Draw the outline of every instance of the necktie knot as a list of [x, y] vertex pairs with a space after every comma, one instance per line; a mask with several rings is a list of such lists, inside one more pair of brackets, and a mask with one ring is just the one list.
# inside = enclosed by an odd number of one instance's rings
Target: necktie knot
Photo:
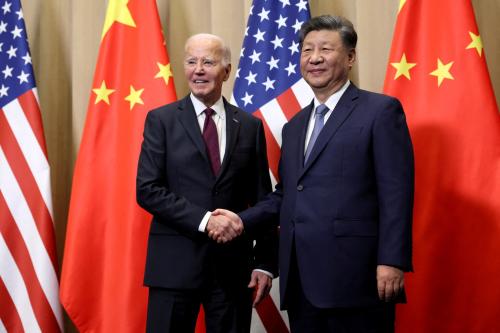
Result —
[[325, 104], [321, 104], [316, 108], [315, 112], [317, 116], [324, 116], [328, 110], [328, 108]]
[[212, 117], [212, 115], [216, 112], [213, 109], [209, 108], [205, 109], [204, 111], [206, 115], [206, 117]]

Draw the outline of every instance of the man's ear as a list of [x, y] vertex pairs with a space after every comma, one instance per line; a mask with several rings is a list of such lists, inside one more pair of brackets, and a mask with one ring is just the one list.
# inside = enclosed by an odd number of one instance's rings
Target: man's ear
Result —
[[352, 49], [350, 49], [348, 53], [348, 58], [349, 68], [350, 70], [353, 66], [356, 60], [356, 51], [353, 47]]
[[225, 68], [225, 72], [224, 81], [227, 81], [229, 78], [231, 70], [231, 64], [228, 64]]

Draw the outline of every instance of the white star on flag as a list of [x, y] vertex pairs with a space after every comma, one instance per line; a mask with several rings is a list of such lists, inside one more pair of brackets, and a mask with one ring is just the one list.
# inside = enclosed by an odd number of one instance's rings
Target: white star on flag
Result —
[[253, 52], [253, 54], [248, 58], [252, 59], [252, 64], [256, 62], [260, 62], [260, 58], [261, 52], [257, 53], [254, 49]]
[[21, 38], [21, 33], [23, 30], [16, 26], [15, 26], [14, 30], [11, 31], [12, 35], [13, 35], [13, 39], [20, 38]]
[[7, 52], [7, 53], [9, 56], [9, 60], [14, 57], [17, 57], [16, 52], [17, 52], [17, 48], [15, 48], [11, 45], [10, 49]]
[[257, 44], [260, 41], [265, 41], [264, 37], [265, 31], [260, 31], [260, 29], [258, 29], [256, 34], [252, 36], [255, 37], [256, 41]]
[[19, 80], [19, 84], [26, 83], [28, 83], [28, 78], [30, 74], [28, 73], [23, 72], [25, 71], [21, 71], [21, 74], [18, 76], [17, 77]]
[[274, 68], [278, 69], [279, 68], [278, 65], [279, 59], [275, 59], [274, 56], [271, 56], [271, 59], [267, 62], [266, 62], [269, 66], [269, 71], [270, 71]]
[[5, 21], [0, 21], [0, 34], [5, 33], [3, 32], [7, 32], [7, 23], [3, 22]]
[[276, 35], [274, 40], [270, 42], [274, 45], [274, 49], [278, 48], [279, 47], [284, 47], [282, 46], [283, 38], [280, 38]]
[[271, 78], [267, 77], [266, 81], [262, 83], [266, 88], [265, 90], [267, 91], [269, 89], [274, 89], [274, 84], [275, 80], [271, 80], [269, 79]]

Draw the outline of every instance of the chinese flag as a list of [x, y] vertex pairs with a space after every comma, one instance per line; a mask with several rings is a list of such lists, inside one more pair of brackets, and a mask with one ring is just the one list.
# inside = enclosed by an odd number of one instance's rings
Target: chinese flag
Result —
[[92, 88], [84, 131], [74, 173], [61, 281], [60, 298], [68, 314], [81, 332], [145, 332], [147, 288], [143, 287], [143, 276], [148, 232], [151, 218], [136, 204], [135, 193], [136, 170], [145, 117], [148, 111], [176, 99], [173, 80], [155, 0], [110, 0], [108, 6]]
[[488, 73], [481, 37], [476, 24], [471, 0], [401, 0], [385, 82], [384, 92], [401, 99], [406, 112], [414, 146], [416, 161], [416, 185], [413, 228], [414, 246], [414, 273], [407, 276], [406, 285], [409, 303], [398, 307], [396, 323], [398, 332], [468, 332], [500, 332], [500, 254], [500, 117]]

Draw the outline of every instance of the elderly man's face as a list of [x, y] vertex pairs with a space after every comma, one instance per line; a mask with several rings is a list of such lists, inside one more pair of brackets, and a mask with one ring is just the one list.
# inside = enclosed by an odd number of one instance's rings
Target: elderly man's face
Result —
[[306, 81], [311, 87], [315, 93], [321, 93], [328, 96], [341, 88], [348, 78], [349, 71], [355, 60], [355, 49], [347, 49], [343, 44], [339, 32], [328, 30], [310, 31], [304, 39], [301, 54], [300, 66], [302, 75]]
[[214, 104], [220, 97], [222, 93], [222, 83], [228, 79], [231, 65], [223, 66], [222, 61], [223, 51], [220, 43], [217, 39], [206, 38], [194, 38], [189, 41], [186, 46], [186, 51], [184, 65], [184, 71], [191, 92], [208, 107]]

